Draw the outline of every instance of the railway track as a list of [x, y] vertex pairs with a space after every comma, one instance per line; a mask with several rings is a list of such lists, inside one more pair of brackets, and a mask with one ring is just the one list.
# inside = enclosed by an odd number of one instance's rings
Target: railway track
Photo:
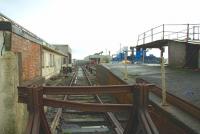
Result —
[[[96, 133], [101, 134], [121, 134], [125, 131], [123, 126], [125, 126], [128, 119], [127, 115], [129, 114], [125, 113], [114, 113], [116, 114], [109, 112], [104, 113], [96, 112], [83, 112], [70, 109], [66, 108], [49, 108], [48, 112], [46, 117], [48, 118], [52, 133], [59, 134], [92, 134]], [[67, 100], [76, 102], [87, 103], [101, 103], [99, 104], [108, 103], [112, 103], [116, 100], [115, 99], [109, 95], [100, 95], [94, 94], [96, 95], [77, 95], [55, 96], [49, 96], [60, 100]], [[91, 86], [96, 84], [94, 79], [96, 78], [85, 68], [83, 67], [78, 67], [73, 74], [70, 81], [69, 80], [68, 86]]]
[[[188, 124], [179, 123], [175, 122], [175, 118], [171, 118], [171, 115], [166, 115], [165, 109], [159, 109], [149, 98], [149, 88], [151, 92], [155, 92], [159, 95], [160, 94], [156, 88], [156, 91], [154, 85], [149, 84], [145, 84], [145, 82], [138, 79], [135, 81], [140, 84], [134, 85], [124, 85], [92, 86], [96, 83], [90, 81], [92, 78], [89, 72], [84, 68], [79, 67], [68, 79], [63, 79], [63, 84], [57, 80], [58, 84], [49, 85], [25, 87], [18, 87], [19, 91], [19, 102], [27, 104], [29, 112], [29, 120], [27, 124], [26, 133], [31, 134], [43, 133], [50, 134], [95, 134], [93, 133], [102, 134], [128, 134], [132, 133], [151, 134], [158, 134], [158, 131], [164, 133], [175, 133], [179, 134], [186, 133], [195, 133], [199, 129], [194, 126], [187, 126]], [[127, 93], [132, 94], [133, 100], [133, 104], [109, 104], [112, 103], [116, 103], [114, 99], [106, 93]], [[115, 112], [117, 111], [128, 111], [132, 114], [129, 118], [121, 116]], [[177, 99], [172, 100], [182, 107], [182, 103], [178, 103]], [[47, 107], [47, 113], [44, 112], [44, 107]], [[68, 80], [69, 86], [65, 85]], [[192, 120], [190, 121], [196, 122], [196, 120]], [[152, 122], [155, 121], [156, 125]], [[58, 78], [52, 78], [55, 80]], [[125, 115], [129, 115], [127, 112]], [[174, 128], [172, 129], [166, 129], [168, 128]]]

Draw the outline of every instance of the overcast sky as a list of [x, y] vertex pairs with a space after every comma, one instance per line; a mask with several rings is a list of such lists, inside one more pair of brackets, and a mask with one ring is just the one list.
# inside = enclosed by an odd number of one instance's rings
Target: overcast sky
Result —
[[80, 59], [91, 54], [102, 51], [106, 52], [111, 51], [111, 55], [115, 53], [120, 49], [120, 43], [124, 46], [135, 46], [136, 44], [138, 34], [158, 25], [169, 23], [177, 24], [192, 23], [200, 23], [200, 13], [199, 15], [200, 0], [31, 0], [0, 0], [0, 12], [4, 14], [43, 39], [49, 43], [60, 44], [69, 44], [72, 49], [73, 58]]

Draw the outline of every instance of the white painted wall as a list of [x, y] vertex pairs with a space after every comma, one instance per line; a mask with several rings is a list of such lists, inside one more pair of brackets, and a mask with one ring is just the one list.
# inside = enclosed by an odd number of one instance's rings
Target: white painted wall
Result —
[[[3, 31], [0, 31], [0, 53], [1, 53], [3, 45], [4, 39], [3, 35]], [[3, 50], [4, 50], [4, 49], [3, 48]]]
[[[43, 49], [44, 57], [42, 62], [45, 62], [43, 63], [42, 72], [42, 76], [46, 78], [47, 79], [54, 75], [58, 74], [60, 72], [62, 65], [62, 60], [63, 56], [52, 52], [50, 52], [47, 50]], [[54, 61], [53, 65], [50, 65], [50, 54], [51, 54], [53, 58], [54, 55]]]

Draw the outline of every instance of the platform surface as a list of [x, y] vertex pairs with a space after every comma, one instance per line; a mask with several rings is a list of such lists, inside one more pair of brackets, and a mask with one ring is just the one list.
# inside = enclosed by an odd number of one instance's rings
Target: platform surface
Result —
[[[187, 69], [182, 69], [172, 68], [165, 66], [166, 72], [166, 82], [167, 92], [171, 93], [198, 107], [200, 107], [200, 71], [196, 71]], [[161, 73], [160, 66], [158, 65], [154, 65], [134, 64], [129, 64], [128, 66], [127, 64], [128, 72], [128, 80], [124, 80], [131, 84], [132, 82], [134, 85], [136, 77], [137, 78], [141, 78], [159, 87], [161, 87]], [[104, 66], [105, 66], [109, 69], [116, 75], [122, 79], [124, 79], [124, 75], [125, 65], [123, 64], [113, 64], [109, 63], [111, 64], [104, 64]]]

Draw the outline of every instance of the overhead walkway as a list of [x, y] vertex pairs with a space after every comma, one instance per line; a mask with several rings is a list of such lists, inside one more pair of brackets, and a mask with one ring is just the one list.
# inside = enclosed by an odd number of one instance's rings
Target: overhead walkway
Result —
[[175, 42], [180, 42], [194, 44], [200, 44], [200, 24], [165, 24], [158, 26], [146, 31], [139, 35], [138, 34], [137, 46], [135, 47], [140, 48], [160, 48], [166, 46], [167, 46], [168, 42], [172, 41]]

